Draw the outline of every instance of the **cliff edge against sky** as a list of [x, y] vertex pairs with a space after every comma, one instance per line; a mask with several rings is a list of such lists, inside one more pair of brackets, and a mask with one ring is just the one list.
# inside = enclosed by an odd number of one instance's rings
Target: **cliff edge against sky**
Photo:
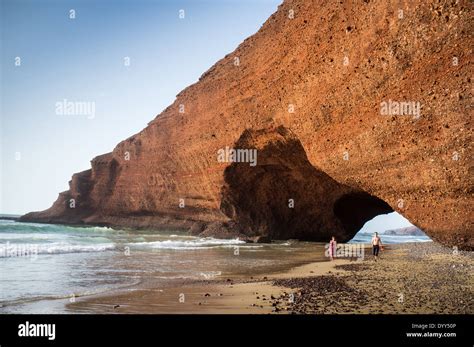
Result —
[[[22, 216], [22, 221], [102, 225], [150, 228], [188, 228], [195, 234], [222, 236], [238, 234], [276, 239], [296, 238], [323, 241], [334, 235], [341, 241], [349, 240], [366, 222], [378, 214], [397, 211], [435, 240], [464, 249], [473, 249], [472, 198], [472, 57], [473, 37], [472, 4], [468, 1], [334, 1], [286, 0], [256, 33], [202, 75], [199, 81], [182, 91], [173, 103], [137, 134], [119, 143], [112, 152], [93, 158], [90, 170], [73, 175], [68, 191], [62, 193], [50, 209]], [[258, 150], [255, 167], [246, 162], [223, 162], [218, 160], [218, 151], [227, 148]]]

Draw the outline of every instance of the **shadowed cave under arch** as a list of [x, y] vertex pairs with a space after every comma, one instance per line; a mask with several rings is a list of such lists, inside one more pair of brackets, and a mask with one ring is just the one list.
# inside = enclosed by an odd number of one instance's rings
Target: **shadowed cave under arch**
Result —
[[338, 199], [334, 205], [334, 214], [340, 221], [346, 231], [352, 234], [351, 238], [363, 227], [365, 223], [371, 220], [376, 216], [393, 212], [393, 209], [384, 201], [367, 193], [359, 192], [346, 194], [339, 199]]
[[257, 149], [258, 164], [250, 167], [249, 163], [235, 162], [228, 166], [224, 173], [225, 184], [222, 189], [221, 210], [239, 226], [240, 232], [248, 236], [261, 236], [276, 240], [291, 239], [314, 241], [326, 241], [332, 236], [343, 242], [349, 241], [363, 226], [368, 221], [378, 215], [393, 212], [392, 208], [384, 201], [366, 192], [337, 182], [328, 175], [311, 164], [301, 143], [289, 130], [283, 127], [269, 130], [246, 130], [235, 144], [235, 149]]

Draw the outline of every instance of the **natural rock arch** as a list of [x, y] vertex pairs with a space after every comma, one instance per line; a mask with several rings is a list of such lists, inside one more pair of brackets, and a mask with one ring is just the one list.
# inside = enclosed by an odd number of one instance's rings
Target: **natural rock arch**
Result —
[[365, 192], [354, 192], [342, 196], [336, 201], [333, 208], [334, 214], [341, 222], [346, 232], [350, 235], [355, 235], [364, 225], [368, 221], [379, 215], [389, 213], [394, 211], [386, 202]]
[[[299, 194], [294, 207], [307, 206], [309, 214], [299, 213], [296, 219], [284, 214], [283, 221], [294, 220], [294, 235], [310, 238], [309, 227], [321, 221], [320, 234], [343, 229], [356, 215], [345, 216], [340, 210], [362, 200], [346, 197], [337, 204], [337, 213], [317, 212], [315, 205], [329, 211], [345, 194], [364, 193], [381, 199], [436, 241], [468, 250], [474, 249], [472, 182], [472, 117], [466, 116], [471, 108], [472, 58], [472, 8], [466, 0], [449, 2], [435, 11], [431, 1], [415, 0], [410, 6], [417, 9], [401, 21], [397, 15], [401, 5], [397, 2], [369, 1], [335, 3], [321, 0], [285, 0], [255, 35], [250, 37], [201, 76], [198, 82], [180, 92], [175, 101], [140, 132], [119, 143], [113, 151], [92, 159], [90, 170], [74, 175], [68, 191], [61, 193], [51, 208], [22, 216], [23, 221], [84, 224], [153, 229], [175, 228], [188, 229], [197, 224], [196, 231], [208, 230], [211, 236], [222, 237], [225, 231], [217, 223], [228, 223], [230, 216], [243, 221], [247, 233], [267, 232], [278, 237], [285, 237], [280, 218], [265, 219], [272, 211], [251, 214], [249, 198], [244, 197], [235, 184], [243, 180], [239, 172], [246, 169], [234, 165], [224, 173], [228, 165], [216, 163], [216, 150], [235, 143], [246, 129], [269, 129], [272, 123], [282, 123], [291, 130], [307, 154], [307, 161], [291, 162], [288, 156], [267, 156], [268, 163], [255, 172], [269, 172], [261, 187], [251, 186], [277, 199], [287, 199], [276, 186], [285, 174], [291, 183], [285, 188], [292, 194]], [[398, 102], [412, 101], [421, 103], [421, 115], [382, 115], [380, 105], [391, 100]], [[284, 135], [280, 135], [284, 146], [273, 148], [288, 152], [300, 148]], [[312, 176], [312, 189], [305, 198], [298, 184], [303, 180]], [[367, 209], [376, 212], [387, 208], [372, 198], [367, 198]], [[282, 213], [298, 213], [285, 211], [269, 198], [270, 207]], [[321, 192], [318, 199], [311, 197], [323, 186], [334, 195]], [[75, 199], [77, 208], [68, 209], [65, 199]], [[271, 144], [259, 135], [260, 149]], [[288, 10], [295, 10], [295, 18], [288, 19]], [[186, 200], [186, 209], [178, 206], [180, 199]], [[270, 229], [263, 224], [266, 219], [273, 225]], [[341, 160], [342, 153], [347, 153], [349, 160]], [[180, 112], [180, 105], [186, 105], [186, 113]], [[234, 65], [235, 57], [239, 57], [240, 65]], [[265, 200], [257, 200], [263, 208]], [[261, 152], [260, 162], [266, 158]]]
[[259, 131], [246, 130], [235, 144], [235, 149], [257, 149], [258, 165], [252, 166], [247, 163], [235, 162], [228, 166], [224, 173], [225, 184], [222, 189], [221, 210], [239, 226], [241, 232], [249, 236], [263, 236], [270, 239], [294, 239], [318, 241], [326, 241], [332, 236], [343, 242], [351, 239], [367, 221], [380, 214], [394, 211], [386, 202], [365, 192], [340, 184], [323, 172], [312, 166], [308, 160], [304, 149], [297, 137], [284, 127]]

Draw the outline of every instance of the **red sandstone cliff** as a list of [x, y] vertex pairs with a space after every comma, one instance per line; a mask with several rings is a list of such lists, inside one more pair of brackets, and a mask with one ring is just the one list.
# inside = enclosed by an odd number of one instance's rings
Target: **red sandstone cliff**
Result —
[[[276, 239], [294, 238], [324, 240], [333, 233], [343, 240], [350, 239], [363, 223], [378, 214], [396, 210], [437, 241], [473, 250], [472, 197], [472, 53], [473, 41], [472, 3], [468, 1], [332, 1], [286, 0], [259, 31], [204, 73], [199, 82], [181, 91], [174, 103], [158, 116], [141, 132], [118, 144], [113, 152], [92, 159], [92, 169], [74, 175], [70, 183], [70, 190], [62, 193], [50, 209], [25, 215], [21, 220], [60, 223], [77, 223], [154, 228], [168, 227], [189, 228], [198, 233], [226, 236], [229, 231], [252, 236], [261, 235]], [[246, 163], [219, 163], [216, 151], [227, 146], [237, 148], [257, 148], [258, 164], [253, 167]], [[421, 115], [381, 115], [381, 102], [420, 102]], [[70, 199], [74, 199], [75, 207], [71, 208]], [[184, 114], [178, 111], [184, 104]], [[291, 198], [295, 206], [288, 207]]]

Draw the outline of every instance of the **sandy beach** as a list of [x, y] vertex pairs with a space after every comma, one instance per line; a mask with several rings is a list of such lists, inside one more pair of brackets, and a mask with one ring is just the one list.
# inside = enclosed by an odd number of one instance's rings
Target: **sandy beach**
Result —
[[392, 245], [385, 248], [377, 262], [373, 261], [368, 248], [364, 260], [340, 259], [330, 261], [310, 263], [266, 276], [242, 278], [221, 278], [203, 281], [184, 281], [178, 285], [161, 288], [134, 288], [110, 294], [75, 298], [75, 302], [66, 304], [66, 311], [72, 313], [182, 314], [299, 314], [303, 313], [316, 314], [382, 314], [401, 313], [474, 314], [473, 293], [474, 278], [473, 274], [474, 256], [471, 252], [457, 252], [433, 242]]

